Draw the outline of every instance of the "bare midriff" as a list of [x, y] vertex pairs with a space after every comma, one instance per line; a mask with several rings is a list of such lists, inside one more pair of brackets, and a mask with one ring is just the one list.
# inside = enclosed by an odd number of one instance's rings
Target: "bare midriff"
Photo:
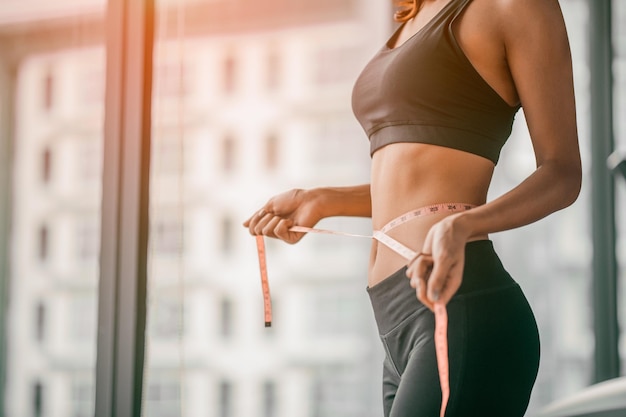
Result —
[[[376, 150], [372, 157], [371, 188], [372, 210], [372, 222], [374, 230], [378, 230], [389, 221], [404, 213], [424, 206], [441, 203], [464, 203], [478, 206], [485, 203], [494, 168], [493, 162], [480, 156], [446, 147], [416, 143], [394, 143]], [[381, 243], [373, 239], [369, 268], [368, 285], [372, 287], [405, 265], [408, 261]], [[451, 213], [441, 213], [417, 218], [391, 230], [387, 234], [415, 251], [420, 252], [427, 234], [432, 225]], [[484, 236], [474, 236], [471, 240], [488, 239]]]

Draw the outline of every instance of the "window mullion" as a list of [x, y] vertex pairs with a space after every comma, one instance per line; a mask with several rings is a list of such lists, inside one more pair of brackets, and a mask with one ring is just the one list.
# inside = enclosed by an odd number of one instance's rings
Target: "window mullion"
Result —
[[109, 0], [107, 20], [107, 86], [105, 108], [101, 254], [100, 270], [96, 378], [96, 417], [140, 416], [145, 338], [149, 179], [153, 34], [154, 28], [154, 11], [153, 0]]

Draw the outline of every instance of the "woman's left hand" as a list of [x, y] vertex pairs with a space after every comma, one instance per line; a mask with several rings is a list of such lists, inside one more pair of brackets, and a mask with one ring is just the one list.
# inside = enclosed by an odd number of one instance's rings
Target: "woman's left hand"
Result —
[[410, 280], [411, 287], [415, 288], [417, 297], [422, 303], [432, 310], [435, 302], [448, 303], [461, 285], [464, 265], [465, 246], [469, 238], [469, 233], [459, 223], [457, 214], [445, 218], [432, 226], [427, 235], [421, 251], [408, 265], [407, 276]]

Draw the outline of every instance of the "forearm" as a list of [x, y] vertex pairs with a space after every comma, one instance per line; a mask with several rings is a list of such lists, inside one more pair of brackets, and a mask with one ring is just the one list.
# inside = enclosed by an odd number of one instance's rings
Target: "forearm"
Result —
[[369, 184], [340, 187], [321, 187], [305, 191], [308, 195], [315, 203], [317, 210], [322, 218], [338, 216], [371, 217], [371, 197]]
[[520, 227], [534, 222], [573, 203], [579, 194], [581, 173], [580, 166], [563, 166], [553, 162], [542, 165], [531, 175], [519, 185], [507, 193], [489, 203], [458, 215], [455, 220], [470, 238]]

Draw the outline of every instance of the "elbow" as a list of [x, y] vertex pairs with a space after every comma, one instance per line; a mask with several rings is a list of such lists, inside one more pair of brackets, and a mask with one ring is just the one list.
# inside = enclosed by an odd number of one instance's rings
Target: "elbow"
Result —
[[565, 208], [573, 204], [578, 198], [580, 194], [582, 183], [582, 169], [580, 164], [573, 167], [569, 167], [561, 172], [559, 181], [561, 184], [561, 208]]

